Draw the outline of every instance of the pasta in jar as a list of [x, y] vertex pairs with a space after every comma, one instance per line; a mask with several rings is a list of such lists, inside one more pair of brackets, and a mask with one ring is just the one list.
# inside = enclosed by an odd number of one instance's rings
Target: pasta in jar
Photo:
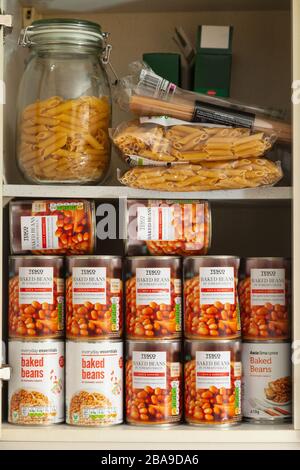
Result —
[[144, 189], [166, 191], [201, 191], [254, 188], [273, 185], [277, 183], [283, 175], [279, 162], [275, 163], [266, 159], [244, 159], [232, 161], [218, 162], [207, 162], [199, 164], [182, 165], [178, 165], [170, 167], [138, 167], [132, 168], [119, 177], [121, 183], [127, 186], [135, 188]]
[[27, 178], [34, 182], [65, 182], [74, 183], [99, 182], [106, 173], [109, 162], [110, 147], [108, 136], [108, 130], [110, 119], [110, 106], [107, 97], [100, 98], [91, 96], [84, 96], [77, 99], [64, 100], [57, 95], [46, 100], [36, 102], [26, 107], [21, 116], [18, 156], [20, 168]]
[[255, 158], [263, 156], [272, 146], [276, 138], [275, 134], [267, 134], [263, 132], [253, 132], [249, 129], [243, 128], [235, 128], [204, 124], [191, 124], [186, 122], [166, 117], [152, 117], [123, 123], [113, 132], [112, 139], [121, 156], [132, 166], [141, 165], [149, 165], [172, 164], [181, 162], [186, 163], [198, 163], [204, 161], [214, 161], [233, 160], [243, 158]]

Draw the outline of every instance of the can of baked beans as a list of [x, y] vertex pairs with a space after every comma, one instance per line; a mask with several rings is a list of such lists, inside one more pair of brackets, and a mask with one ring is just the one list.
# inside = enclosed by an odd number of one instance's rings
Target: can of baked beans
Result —
[[200, 256], [198, 257], [189, 257], [185, 259], [183, 264], [184, 270], [184, 334], [186, 338], [195, 339], [203, 339], [214, 340], [239, 338], [241, 334], [239, 303], [237, 292], [238, 274], [240, 259], [233, 256]]
[[246, 258], [239, 284], [239, 293], [241, 312], [242, 333], [243, 339], [264, 341], [273, 340], [277, 341], [290, 339], [291, 329], [290, 321], [291, 299], [290, 291], [291, 269], [290, 260], [285, 258], [278, 258], [262, 257], [260, 258]]
[[243, 417], [248, 421], [271, 424], [270, 422], [276, 423], [284, 421], [291, 421], [292, 417], [292, 377], [291, 344], [288, 342], [282, 342], [269, 341], [265, 342], [257, 341], [243, 341], [242, 360], [243, 371], [242, 386], [242, 405]]
[[181, 259], [178, 257], [172, 257], [166, 256], [154, 257], [141, 256], [126, 258], [126, 331], [128, 339], [142, 339], [151, 340], [180, 338], [182, 329], [181, 308], [182, 297], [181, 278]]
[[66, 343], [66, 422], [71, 425], [88, 426], [105, 426], [119, 424], [123, 422], [123, 344], [121, 340], [98, 341], [68, 341]]
[[9, 310], [8, 314], [9, 338], [27, 338], [31, 340], [45, 338], [64, 338], [64, 274], [63, 269], [64, 265], [63, 258], [54, 256], [13, 256], [9, 258]]
[[79, 339], [83, 340], [92, 339], [99, 339], [120, 338], [122, 335], [123, 317], [123, 307], [122, 298], [123, 294], [122, 271], [122, 258], [118, 256], [83, 256], [73, 257], [67, 258], [66, 299], [66, 335], [68, 339]]
[[8, 400], [9, 404], [8, 419], [10, 423], [22, 425], [49, 425], [64, 422], [64, 342], [60, 340], [48, 340], [36, 341], [10, 340], [8, 347], [9, 364], [12, 368], [12, 376], [8, 383]]
[[242, 417], [241, 410], [241, 340], [202, 341], [185, 340], [185, 355], [184, 374], [185, 394], [184, 398], [185, 408], [185, 419], [187, 423], [196, 425], [229, 426], [234, 425], [241, 421]]
[[146, 341], [127, 341], [126, 348], [125, 392], [126, 398], [126, 419], [127, 423], [135, 425], [159, 425], [161, 426], [179, 424], [182, 414], [182, 369], [181, 342], [177, 340], [165, 340], [160, 342]]
[[208, 201], [198, 200], [127, 200], [126, 246], [125, 251], [129, 256], [144, 255], [149, 253], [152, 255], [179, 255], [183, 256], [200, 255], [205, 255], [210, 249], [212, 225], [210, 205]]
[[9, 208], [10, 218], [10, 239], [11, 253], [16, 254], [76, 255], [94, 253], [96, 244], [96, 230], [95, 205], [93, 201], [81, 199], [47, 199], [43, 200], [34, 200], [14, 201], [10, 202]]

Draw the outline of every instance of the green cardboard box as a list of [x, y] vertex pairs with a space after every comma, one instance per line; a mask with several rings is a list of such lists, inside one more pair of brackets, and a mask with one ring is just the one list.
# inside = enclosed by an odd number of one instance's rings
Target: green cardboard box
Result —
[[225, 97], [229, 97], [230, 93], [231, 66], [232, 62], [232, 44], [233, 26], [210, 26], [202, 25], [198, 27], [197, 46], [197, 50], [194, 74], [194, 90], [201, 93]]
[[175, 53], [143, 53], [143, 61], [151, 67], [155, 73], [159, 75], [169, 81], [179, 86], [181, 85], [181, 64], [180, 55]]

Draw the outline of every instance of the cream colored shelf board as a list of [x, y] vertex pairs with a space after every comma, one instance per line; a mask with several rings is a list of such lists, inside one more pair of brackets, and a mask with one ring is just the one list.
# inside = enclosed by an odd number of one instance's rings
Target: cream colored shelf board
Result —
[[102, 428], [96, 428], [72, 427], [64, 424], [42, 428], [16, 426], [5, 423], [2, 426], [0, 442], [41, 442], [45, 441], [49, 442], [87, 442], [128, 444], [152, 443], [155, 444], [170, 444], [175, 443], [180, 444], [215, 443], [215, 442], [224, 443], [295, 443], [300, 445], [300, 431], [295, 431], [292, 424], [272, 425], [254, 425], [249, 423], [245, 423], [228, 429], [221, 429], [201, 428], [187, 425], [183, 425], [162, 429], [164, 428], [138, 427], [124, 425]]
[[166, 192], [128, 188], [124, 186], [89, 186], [45, 185], [13, 185], [7, 184], [3, 186], [3, 197], [26, 197], [30, 198], [35, 197], [74, 197], [97, 198], [117, 198], [121, 197], [136, 198], [155, 198], [170, 199], [175, 198], [186, 199], [199, 198], [213, 200], [292, 200], [292, 188], [288, 187], [273, 187], [252, 189], [217, 191], [195, 192]]

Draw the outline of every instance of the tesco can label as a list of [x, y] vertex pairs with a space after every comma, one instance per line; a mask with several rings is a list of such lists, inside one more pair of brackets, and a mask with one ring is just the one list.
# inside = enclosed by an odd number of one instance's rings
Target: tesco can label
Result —
[[123, 345], [121, 341], [111, 342], [76, 342], [68, 341], [66, 345], [66, 358], [67, 362], [66, 373], [66, 420], [68, 424], [77, 425], [95, 426], [117, 424], [123, 422]]
[[12, 368], [12, 376], [9, 382], [9, 422], [17, 424], [40, 425], [44, 425], [58, 423], [64, 421], [64, 343], [60, 341], [46, 341], [40, 342], [14, 341], [9, 342], [9, 362]]

